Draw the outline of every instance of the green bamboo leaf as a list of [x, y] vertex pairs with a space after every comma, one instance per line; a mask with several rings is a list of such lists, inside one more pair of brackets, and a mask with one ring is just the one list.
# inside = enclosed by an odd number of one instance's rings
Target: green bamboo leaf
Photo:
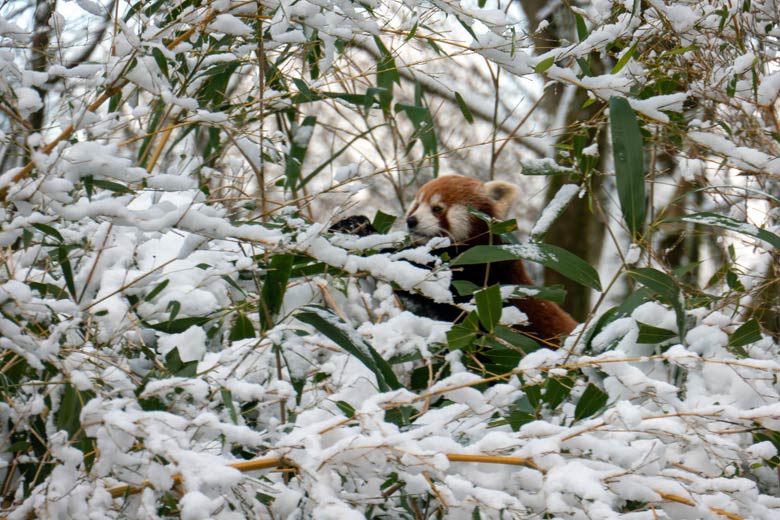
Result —
[[510, 298], [515, 299], [530, 297], [550, 301], [561, 305], [565, 300], [566, 294], [566, 290], [561, 285], [548, 286], [516, 285]]
[[54, 228], [46, 224], [40, 223], [33, 223], [32, 226], [48, 236], [50, 236], [59, 242], [64, 242], [64, 239], [60, 233]]
[[378, 210], [371, 224], [373, 226], [377, 233], [382, 234], [389, 232], [397, 217], [385, 213], [380, 210]]
[[760, 340], [762, 337], [759, 323], [755, 319], [751, 319], [739, 327], [731, 336], [729, 340], [728, 346], [736, 348], [740, 348]]
[[393, 96], [394, 84], [400, 84], [400, 75], [392, 55], [378, 36], [374, 36], [374, 40], [380, 55], [377, 65], [377, 71], [376, 76], [377, 80], [377, 84], [382, 90], [379, 94], [379, 99], [380, 105], [385, 112], [389, 112]]
[[412, 123], [415, 130], [413, 137], [412, 142], [416, 139], [422, 144], [424, 154], [431, 158], [433, 165], [433, 173], [435, 177], [438, 173], [438, 146], [433, 119], [430, 112], [427, 107], [399, 103], [395, 105], [395, 113], [404, 112], [409, 118]]
[[536, 65], [534, 70], [538, 73], [542, 73], [549, 69], [555, 62], [555, 56], [551, 56], [541, 61]]
[[223, 404], [228, 411], [231, 420], [233, 424], [238, 424], [238, 414], [235, 407], [233, 399], [232, 392], [226, 389], [220, 390], [221, 397]]
[[495, 336], [511, 345], [519, 352], [524, 355], [539, 349], [540, 347], [539, 343], [527, 336], [519, 333], [506, 326], [498, 325], [493, 332]]
[[405, 38], [405, 41], [409, 42], [408, 41], [415, 37], [416, 33], [418, 29], [418, 22], [415, 22]]
[[[519, 299], [531, 297], [549, 301], [560, 304], [565, 302], [566, 292], [561, 285], [551, 286], [512, 285], [513, 291], [508, 299]], [[471, 295], [482, 288], [467, 280], [453, 280], [451, 284], [455, 289], [459, 296]]]
[[144, 301], [149, 301], [153, 300], [156, 296], [160, 294], [169, 283], [168, 279], [161, 282], [151, 291], [144, 297]]
[[685, 322], [685, 310], [683, 297], [677, 284], [673, 278], [665, 273], [652, 268], [636, 268], [628, 272], [630, 276], [671, 305], [676, 314], [679, 338], [684, 338], [686, 329]]
[[579, 14], [575, 14], [576, 30], [577, 30], [578, 40], [581, 41], [585, 40], [588, 36], [589, 32], [586, 25], [584, 18]]
[[654, 344], [660, 343], [677, 336], [677, 332], [645, 324], [640, 322], [639, 324], [639, 332], [637, 340], [637, 343]]
[[181, 308], [180, 302], [174, 300], [170, 300], [165, 310], [169, 311], [169, 321], [173, 321], [178, 314]]
[[500, 321], [503, 306], [501, 296], [499, 285], [494, 285], [476, 292], [474, 294], [477, 307], [478, 318], [484, 329], [492, 333], [495, 327]]
[[598, 412], [607, 404], [608, 398], [607, 394], [592, 383], [589, 383], [579, 400], [575, 409], [574, 420], [578, 421], [591, 416]]
[[223, 104], [232, 79], [240, 64], [238, 61], [226, 61], [207, 68], [204, 75], [208, 77], [203, 82], [196, 95], [200, 106], [209, 107], [216, 109]]
[[780, 236], [757, 226], [725, 216], [708, 212], [697, 213], [664, 219], [661, 223], [665, 223], [681, 221], [721, 228], [747, 235], [757, 238], [771, 245], [776, 249], [780, 249]]
[[471, 347], [479, 335], [479, 322], [476, 311], [473, 311], [460, 323], [453, 325], [447, 333], [447, 337], [448, 345], [450, 350], [462, 350]]
[[295, 317], [299, 320], [312, 326], [322, 333], [347, 352], [355, 357], [375, 374], [379, 388], [383, 392], [402, 388], [391, 367], [354, 329], [331, 312], [321, 307], [310, 305], [302, 308], [301, 312], [297, 313]]
[[627, 52], [623, 54], [623, 55], [611, 71], [611, 74], [616, 74], [625, 67], [625, 66], [630, 60], [633, 56], [637, 46], [636, 41]]
[[77, 296], [72, 268], [68, 256], [67, 248], [63, 246], [59, 246], [57, 249], [59, 263], [65, 280], [66, 286], [70, 294], [74, 301], [77, 301]]
[[149, 327], [155, 330], [171, 334], [176, 334], [181, 333], [193, 326], [201, 326], [207, 323], [211, 319], [208, 317], [185, 317], [187, 318], [171, 319], [154, 324], [145, 324]]
[[85, 187], [91, 190], [96, 187], [121, 194], [133, 193], [132, 189], [122, 184], [116, 182], [99, 179], [94, 179], [91, 177], [85, 177], [83, 180]]
[[256, 332], [250, 319], [243, 313], [239, 312], [231, 329], [229, 337], [230, 341], [237, 341], [243, 339], [252, 338], [256, 337]]
[[545, 390], [541, 397], [543, 401], [552, 409], [556, 408], [559, 405], [569, 396], [574, 385], [574, 379], [568, 376], [562, 377], [552, 377], [548, 379], [545, 384]]
[[273, 326], [273, 318], [278, 313], [281, 308], [294, 261], [296, 256], [288, 254], [279, 254], [272, 257], [269, 263], [262, 289], [261, 298], [259, 304], [259, 313], [261, 330], [265, 331]]
[[465, 280], [452, 280], [451, 285], [456, 291], [459, 296], [463, 296], [470, 295], [481, 288], [481, 287], [472, 282]]
[[637, 118], [627, 99], [620, 97], [611, 97], [610, 102], [610, 121], [618, 196], [624, 220], [633, 239], [637, 239], [641, 233], [644, 224], [646, 212], [646, 201], [644, 177], [644, 162], [642, 149], [643, 143]]
[[60, 430], [65, 430], [71, 438], [81, 427], [80, 420], [80, 412], [84, 404], [95, 396], [94, 392], [90, 391], [82, 391], [75, 388], [70, 383], [66, 383], [60, 404], [55, 413], [55, 425]]
[[355, 416], [356, 411], [353, 406], [345, 401], [341, 400], [336, 402], [337, 407], [344, 413], [346, 417], [351, 418]]
[[170, 79], [169, 77], [168, 64], [166, 59], [164, 55], [160, 49], [153, 47], [151, 50], [153, 58], [161, 72], [166, 79]]
[[474, 117], [469, 107], [459, 92], [455, 92], [455, 98], [458, 105], [464, 117], [470, 125], [474, 123]]
[[193, 360], [185, 362], [181, 359], [178, 346], [169, 351], [165, 356], [165, 361], [164, 365], [171, 375], [178, 377], [193, 378], [197, 373], [198, 360]]
[[470, 248], [452, 262], [453, 266], [478, 264], [510, 260], [521, 259], [539, 263], [581, 284], [599, 291], [601, 290], [601, 284], [597, 271], [589, 264], [575, 255], [561, 248], [547, 244], [515, 244], [497, 246], [481, 245]]
[[285, 176], [286, 180], [285, 184], [288, 189], [295, 190], [300, 188], [302, 167], [316, 123], [316, 117], [312, 116], [307, 116], [300, 125], [293, 124], [292, 135], [292, 140], [289, 153], [285, 159]]

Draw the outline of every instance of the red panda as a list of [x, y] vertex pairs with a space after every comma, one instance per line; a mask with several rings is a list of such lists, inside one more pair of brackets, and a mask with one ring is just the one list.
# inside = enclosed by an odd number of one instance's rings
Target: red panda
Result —
[[[438, 177], [422, 186], [406, 215], [406, 224], [415, 241], [420, 242], [436, 236], [445, 236], [451, 239], [456, 255], [473, 245], [500, 244], [500, 238], [490, 236], [487, 223], [470, 213], [469, 208], [479, 211], [497, 219], [504, 219], [518, 194], [518, 187], [510, 183], [499, 181], [482, 182], [478, 180], [458, 175]], [[528, 317], [528, 324], [519, 329], [547, 344], [559, 345], [563, 336], [569, 335], [578, 323], [556, 303], [532, 298], [523, 298], [510, 301]], [[511, 260], [493, 263], [488, 266], [467, 266], [461, 271], [453, 271], [453, 279], [467, 280], [479, 286], [488, 286], [496, 284], [534, 285], [526, 273], [522, 260]]]

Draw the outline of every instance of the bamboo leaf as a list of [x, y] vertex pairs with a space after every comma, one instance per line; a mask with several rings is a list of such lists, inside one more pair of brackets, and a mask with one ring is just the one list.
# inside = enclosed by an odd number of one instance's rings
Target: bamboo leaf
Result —
[[625, 67], [625, 66], [630, 60], [633, 56], [637, 46], [636, 41], [630, 48], [627, 52], [625, 52], [618, 62], [613, 68], [610, 73], [612, 74], [616, 74]]
[[393, 57], [379, 37], [375, 35], [374, 41], [380, 54], [380, 58], [377, 64], [377, 71], [376, 75], [377, 81], [377, 86], [383, 90], [379, 92], [379, 101], [381, 106], [384, 111], [389, 112], [393, 96], [393, 89], [395, 84], [400, 84], [400, 77]]
[[71, 438], [81, 429], [80, 414], [84, 404], [95, 396], [94, 392], [88, 390], [84, 391], [78, 389], [66, 382], [60, 404], [55, 413], [55, 426], [60, 430], [65, 430]]
[[415, 131], [413, 139], [418, 139], [422, 145], [424, 154], [431, 158], [433, 164], [434, 176], [438, 175], [438, 146], [433, 119], [427, 107], [399, 103], [395, 105], [395, 113], [403, 112], [408, 116], [414, 127]]
[[575, 409], [574, 420], [578, 421], [591, 416], [598, 412], [607, 404], [608, 396], [605, 392], [592, 383], [589, 383], [579, 400]]
[[156, 296], [160, 294], [169, 283], [170, 279], [166, 279], [161, 282], [151, 291], [144, 297], [144, 301], [149, 301], [153, 300]]
[[495, 327], [500, 321], [503, 306], [501, 296], [499, 285], [494, 285], [476, 292], [474, 294], [477, 307], [478, 318], [484, 329], [492, 333]]
[[474, 124], [474, 117], [469, 107], [459, 92], [455, 92], [455, 98], [458, 105], [460, 109], [462, 114], [469, 124]]
[[59, 242], [64, 242], [64, 239], [60, 233], [54, 228], [46, 224], [40, 223], [32, 223], [31, 225], [43, 233], [53, 238]]
[[300, 125], [293, 125], [292, 134], [292, 140], [289, 153], [285, 159], [285, 169], [286, 187], [291, 190], [295, 190], [300, 188], [302, 167], [316, 122], [316, 117], [312, 116], [307, 116]]
[[670, 304], [676, 313], [679, 337], [684, 339], [686, 330], [684, 301], [681, 292], [674, 279], [665, 273], [652, 268], [636, 268], [628, 272], [635, 280], [643, 285]]
[[234, 341], [256, 337], [256, 332], [250, 319], [243, 313], [239, 312], [231, 329], [229, 337], [230, 341]]
[[751, 319], [739, 327], [731, 336], [729, 340], [728, 346], [736, 348], [743, 347], [762, 339], [759, 323], [755, 319]]
[[554, 270], [576, 282], [600, 291], [601, 285], [597, 271], [585, 261], [573, 254], [561, 248], [547, 244], [517, 244], [511, 245], [490, 246], [486, 245], [474, 246], [459, 256], [452, 262], [452, 266], [467, 265], [521, 259], [539, 263]]
[[721, 228], [747, 235], [757, 238], [771, 245], [776, 249], [780, 249], [780, 237], [776, 234], [743, 221], [740, 221], [730, 217], [708, 212], [701, 212], [692, 214], [669, 218], [662, 221], [664, 223], [681, 221]]
[[261, 330], [265, 331], [272, 327], [274, 316], [278, 313], [281, 308], [295, 257], [294, 255], [286, 254], [280, 254], [272, 257], [269, 263], [262, 289], [259, 312]]
[[384, 392], [396, 389], [402, 388], [390, 366], [357, 332], [335, 315], [323, 308], [316, 306], [311, 305], [302, 307], [302, 311], [296, 314], [297, 319], [312, 326], [322, 333], [347, 352], [355, 357], [375, 374], [379, 388]]
[[642, 323], [638, 323], [639, 327], [639, 332], [637, 340], [638, 343], [653, 344], [657, 344], [677, 336], [677, 332], [657, 327]]
[[378, 210], [371, 224], [373, 226], [377, 233], [382, 234], [389, 232], [397, 217], [387, 214], [379, 210]]
[[574, 385], [573, 377], [565, 376], [563, 377], [552, 377], [547, 380], [544, 386], [545, 390], [542, 395], [542, 399], [552, 410], [563, 402], [570, 394]]
[[69, 259], [67, 250], [65, 246], [60, 246], [57, 248], [58, 258], [65, 282], [69, 292], [74, 301], [77, 301], [77, 296], [72, 268]]
[[447, 337], [448, 345], [450, 350], [462, 350], [472, 346], [479, 334], [479, 322], [476, 311], [473, 311], [460, 323], [453, 325], [447, 333]]
[[612, 97], [610, 101], [610, 122], [618, 196], [624, 220], [634, 240], [638, 238], [641, 233], [646, 213], [646, 200], [644, 178], [644, 162], [642, 149], [643, 143], [637, 118], [627, 99], [620, 97]]
[[555, 62], [555, 56], [551, 56], [541, 61], [535, 66], [534, 70], [538, 73], [542, 73], [550, 68]]

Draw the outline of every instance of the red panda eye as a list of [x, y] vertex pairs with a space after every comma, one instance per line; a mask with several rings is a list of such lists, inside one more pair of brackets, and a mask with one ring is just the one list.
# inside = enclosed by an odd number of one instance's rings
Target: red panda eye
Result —
[[438, 215], [442, 213], [443, 209], [441, 206], [433, 206], [431, 210], [434, 215]]

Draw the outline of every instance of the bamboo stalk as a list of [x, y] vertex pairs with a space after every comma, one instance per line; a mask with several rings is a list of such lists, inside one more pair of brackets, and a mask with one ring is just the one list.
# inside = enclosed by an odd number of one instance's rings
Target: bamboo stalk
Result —
[[[251, 459], [253, 460], [235, 462], [227, 465], [236, 469], [243, 473], [276, 467], [283, 463], [283, 459], [276, 457], [268, 457], [270, 458]], [[151, 486], [150, 482], [146, 481], [139, 486], [134, 486], [127, 484], [113, 487], [108, 490], [113, 498], [118, 498], [139, 493], [144, 489]], [[177, 485], [182, 484], [182, 479], [181, 475], [174, 475], [172, 478]]]
[[495, 464], [516, 465], [527, 466], [536, 469], [540, 468], [530, 459], [518, 457], [498, 456], [459, 454], [447, 454], [447, 458], [452, 462], [465, 462], [486, 463]]
[[[675, 495], [669, 494], [654, 490], [661, 497], [666, 500], [693, 507], [697, 506], [695, 502], [689, 499]], [[717, 514], [733, 520], [745, 520], [744, 517], [731, 513], [716, 507], [708, 506], [711, 511]]]

